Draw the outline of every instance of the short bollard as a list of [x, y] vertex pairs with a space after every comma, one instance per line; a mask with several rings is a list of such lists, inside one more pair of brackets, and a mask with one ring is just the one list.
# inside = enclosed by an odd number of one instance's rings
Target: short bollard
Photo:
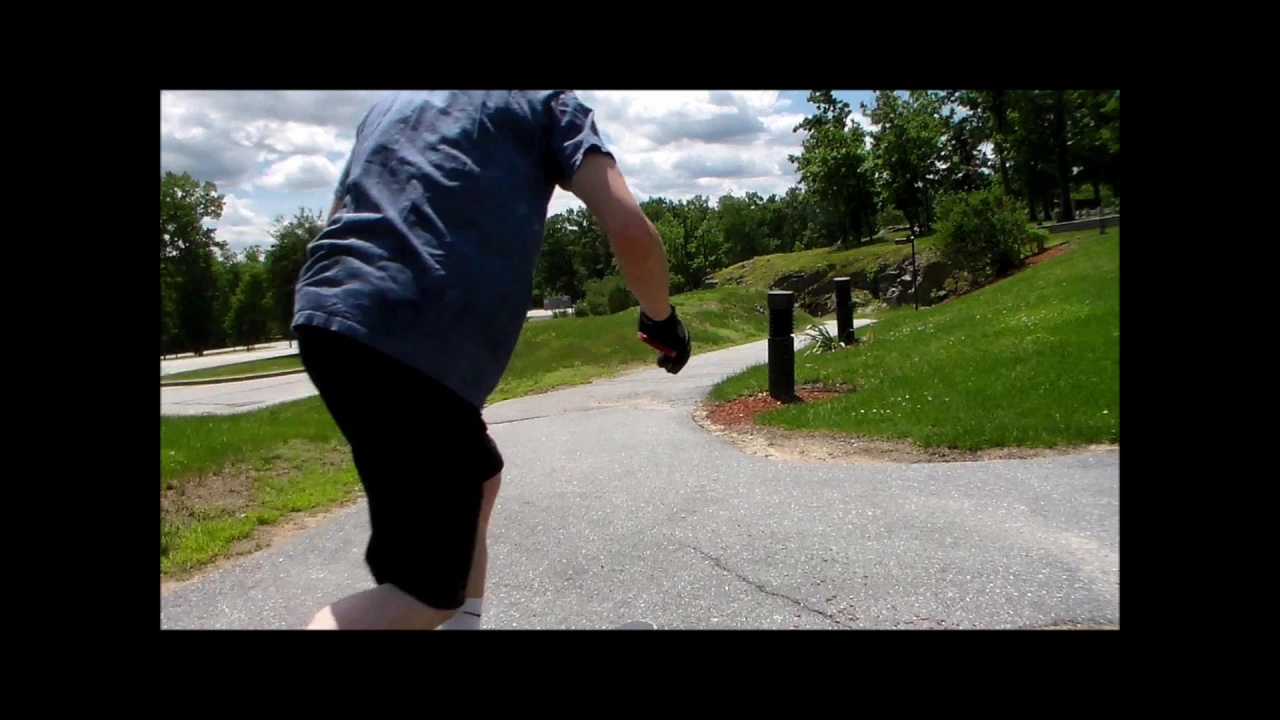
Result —
[[839, 277], [834, 279], [836, 299], [837, 337], [844, 344], [849, 345], [855, 342], [855, 333], [853, 319], [853, 307], [851, 289], [851, 279], [847, 277]]
[[768, 351], [768, 379], [770, 397], [780, 401], [789, 401], [795, 398], [794, 319], [793, 311], [794, 301], [794, 293], [786, 291], [769, 291], [768, 296], [769, 328]]

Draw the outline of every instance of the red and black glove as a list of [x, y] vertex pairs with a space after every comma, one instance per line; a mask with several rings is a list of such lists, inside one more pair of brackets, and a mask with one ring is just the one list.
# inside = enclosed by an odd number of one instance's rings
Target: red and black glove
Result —
[[661, 321], [655, 321], [641, 310], [639, 319], [638, 338], [660, 352], [657, 364], [671, 374], [678, 374], [690, 359], [692, 345], [688, 331], [677, 315], [673, 305], [669, 316]]

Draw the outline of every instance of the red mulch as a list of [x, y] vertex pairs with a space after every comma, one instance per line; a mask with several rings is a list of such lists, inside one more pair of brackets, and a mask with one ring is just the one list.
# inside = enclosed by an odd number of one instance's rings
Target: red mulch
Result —
[[[712, 406], [707, 412], [707, 419], [721, 426], [737, 426], [750, 424], [755, 416], [762, 412], [781, 407], [787, 404], [774, 399], [767, 392], [740, 398]], [[798, 389], [796, 393], [800, 402], [804, 402], [827, 398], [840, 393], [830, 390], [812, 390]]]
[[1064, 244], [1056, 246], [1038, 254], [1029, 257], [1025, 260], [1025, 264], [1029, 266], [1057, 257], [1068, 251], [1069, 247]]

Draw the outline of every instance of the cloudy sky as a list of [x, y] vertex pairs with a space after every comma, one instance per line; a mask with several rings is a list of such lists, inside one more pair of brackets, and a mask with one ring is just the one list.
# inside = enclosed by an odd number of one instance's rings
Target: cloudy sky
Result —
[[[188, 172], [199, 180], [213, 180], [227, 199], [217, 232], [238, 251], [252, 244], [270, 245], [268, 231], [275, 216], [292, 216], [301, 207], [327, 213], [334, 184], [352, 144], [354, 130], [375, 94], [352, 91], [166, 91], [161, 94], [161, 171]], [[798, 152], [801, 138], [791, 129], [813, 109], [806, 101], [807, 91], [578, 91], [579, 97], [596, 110], [598, 124], [639, 200], [656, 194], [680, 200], [700, 193], [714, 199], [728, 192], [782, 193], [797, 180], [787, 155]], [[558, 188], [548, 210], [552, 214], [582, 203]], [[858, 113], [860, 102], [871, 102], [871, 91], [836, 91]]]

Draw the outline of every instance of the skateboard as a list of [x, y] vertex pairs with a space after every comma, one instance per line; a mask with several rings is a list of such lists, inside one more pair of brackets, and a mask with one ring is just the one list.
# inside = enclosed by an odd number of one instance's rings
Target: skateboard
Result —
[[612, 628], [616, 630], [655, 630], [656, 626], [651, 622], [639, 620], [634, 620]]

